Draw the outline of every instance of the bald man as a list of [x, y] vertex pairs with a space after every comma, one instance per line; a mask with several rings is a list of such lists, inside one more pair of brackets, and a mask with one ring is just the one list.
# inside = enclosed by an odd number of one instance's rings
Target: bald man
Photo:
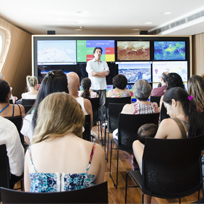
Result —
[[78, 96], [78, 92], [80, 85], [79, 81], [79, 77], [76, 73], [72, 72], [70, 72], [67, 74], [68, 86], [69, 94], [75, 97], [78, 102], [81, 106], [83, 110], [85, 115], [90, 115], [91, 123], [91, 129], [92, 127], [93, 118], [92, 107], [91, 102], [89, 100]]

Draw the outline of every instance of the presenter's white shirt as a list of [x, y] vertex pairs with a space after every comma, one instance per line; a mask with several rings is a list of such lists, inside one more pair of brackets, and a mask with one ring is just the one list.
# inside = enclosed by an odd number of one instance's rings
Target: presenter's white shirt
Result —
[[107, 87], [106, 81], [106, 77], [100, 77], [102, 78], [94, 77], [90, 76], [90, 73], [94, 71], [94, 72], [98, 72], [109, 71], [109, 68], [106, 62], [100, 60], [99, 63], [94, 59], [93, 59], [87, 62], [87, 64], [86, 71], [88, 72], [90, 80], [91, 80], [91, 90], [105, 90]]
[[24, 162], [24, 150], [20, 140], [20, 137], [18, 131], [16, 127], [12, 122], [7, 119], [0, 116], [0, 145], [6, 144], [7, 155], [9, 160], [10, 171], [13, 175], [17, 176], [21, 176], [23, 172]]

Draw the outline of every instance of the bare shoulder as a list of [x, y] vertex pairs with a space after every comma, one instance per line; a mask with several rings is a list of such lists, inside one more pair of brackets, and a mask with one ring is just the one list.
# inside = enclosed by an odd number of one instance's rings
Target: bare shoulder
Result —
[[107, 93], [107, 97], [111, 97], [112, 95], [112, 90], [109, 90]]
[[133, 105], [131, 104], [126, 104], [123, 108], [121, 113], [126, 114], [133, 114]]

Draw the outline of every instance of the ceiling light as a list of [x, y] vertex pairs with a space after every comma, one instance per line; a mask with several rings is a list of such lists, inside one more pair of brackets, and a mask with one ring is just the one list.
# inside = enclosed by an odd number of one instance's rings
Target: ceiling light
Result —
[[159, 14], [167, 15], [171, 14], [171, 12], [162, 12]]
[[82, 14], [86, 14], [90, 12], [86, 11], [78, 11], [75, 13]]
[[131, 29], [134, 31], [138, 31], [140, 29], [134, 28], [136, 29]]
[[145, 24], [152, 24], [152, 22], [145, 22]]
[[79, 31], [83, 30], [79, 28], [78, 29], [74, 29], [75, 31]]

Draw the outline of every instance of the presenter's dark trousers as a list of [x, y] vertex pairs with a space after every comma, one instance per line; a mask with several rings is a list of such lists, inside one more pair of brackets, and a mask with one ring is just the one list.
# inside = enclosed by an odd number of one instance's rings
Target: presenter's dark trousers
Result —
[[97, 94], [99, 95], [99, 118], [102, 124], [103, 123], [105, 122], [106, 112], [105, 104], [106, 102], [106, 90], [91, 90], [98, 93]]

